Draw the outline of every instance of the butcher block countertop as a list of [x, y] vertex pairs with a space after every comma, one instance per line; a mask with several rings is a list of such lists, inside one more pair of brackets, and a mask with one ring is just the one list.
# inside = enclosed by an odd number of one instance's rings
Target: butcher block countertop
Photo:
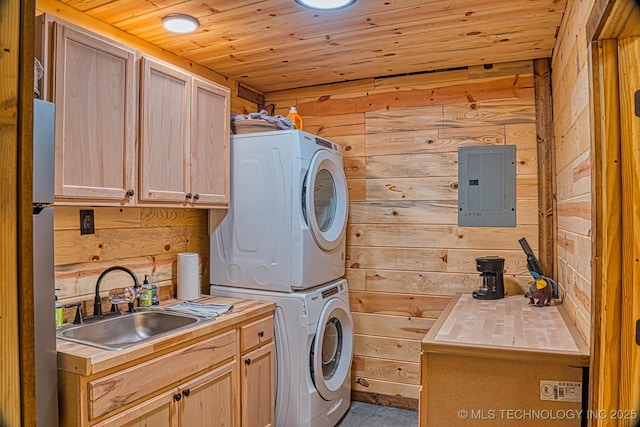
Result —
[[[129, 361], [158, 355], [170, 351], [174, 348], [209, 335], [234, 328], [241, 322], [273, 312], [276, 308], [274, 303], [219, 297], [203, 296], [196, 302], [223, 304], [233, 304], [234, 308], [232, 312], [217, 317], [213, 320], [204, 321], [190, 328], [150, 340], [122, 350], [107, 350], [64, 340], [57, 338], [58, 369], [82, 375], [91, 375], [106, 371]], [[173, 299], [162, 303], [159, 307], [166, 307], [177, 304], [182, 301]]]
[[422, 341], [423, 352], [536, 362], [555, 362], [575, 366], [589, 366], [589, 351], [588, 346], [571, 321], [562, 305], [539, 307], [528, 305], [529, 300], [521, 295], [512, 296], [496, 300], [476, 300], [469, 294], [460, 294], [452, 300], [433, 327]]

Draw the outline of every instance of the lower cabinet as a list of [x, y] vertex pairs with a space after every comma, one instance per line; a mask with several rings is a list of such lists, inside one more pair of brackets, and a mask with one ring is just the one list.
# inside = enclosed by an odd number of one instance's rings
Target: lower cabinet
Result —
[[142, 403], [119, 414], [101, 422], [95, 425], [97, 427], [141, 427], [143, 426], [164, 427], [178, 426], [177, 413], [174, 400], [174, 395], [176, 391], [169, 391]]
[[225, 427], [238, 425], [235, 421], [234, 396], [236, 396], [236, 364], [235, 360], [204, 374], [176, 388], [151, 399], [97, 424], [96, 427], [136, 427], [141, 426], [166, 427], [191, 426], [214, 427]]
[[236, 412], [237, 380], [237, 363], [233, 361], [218, 369], [190, 381], [179, 387], [178, 392], [175, 396], [178, 408], [179, 426], [225, 427], [238, 425]]
[[274, 425], [274, 404], [275, 400], [274, 381], [274, 316], [267, 316], [245, 324], [240, 327], [240, 347], [241, 355], [240, 360], [241, 368], [241, 426], [266, 427]]
[[115, 365], [101, 374], [86, 375], [59, 369], [60, 426], [125, 427], [265, 427], [274, 425], [274, 367], [273, 314], [255, 317], [239, 324], [234, 328], [175, 349], [159, 356], [128, 360], [119, 367]]
[[273, 380], [274, 376], [274, 345], [272, 342], [261, 347], [242, 356], [241, 395], [242, 395], [241, 406], [241, 425], [255, 427], [268, 427], [274, 425], [274, 384]]

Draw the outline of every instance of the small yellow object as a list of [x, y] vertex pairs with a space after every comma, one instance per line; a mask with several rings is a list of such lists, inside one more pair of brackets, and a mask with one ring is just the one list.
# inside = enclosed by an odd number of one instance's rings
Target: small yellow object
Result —
[[536, 282], [536, 288], [539, 290], [544, 288], [548, 285], [546, 280], [542, 279], [537, 279]]

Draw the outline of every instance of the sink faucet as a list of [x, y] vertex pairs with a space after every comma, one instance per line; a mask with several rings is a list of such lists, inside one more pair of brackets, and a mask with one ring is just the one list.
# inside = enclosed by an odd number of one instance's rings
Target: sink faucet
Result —
[[119, 270], [128, 273], [132, 278], [134, 282], [134, 286], [133, 288], [136, 292], [140, 287], [138, 280], [134, 272], [127, 268], [122, 266], [114, 266], [105, 270], [99, 277], [96, 284], [95, 291], [94, 305], [94, 309], [93, 316], [102, 316], [102, 309], [100, 293], [100, 285], [105, 275], [114, 270]]

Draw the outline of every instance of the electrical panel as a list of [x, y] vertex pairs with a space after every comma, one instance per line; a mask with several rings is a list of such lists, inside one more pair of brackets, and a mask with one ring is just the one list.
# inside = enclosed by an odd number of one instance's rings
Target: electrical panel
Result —
[[458, 152], [458, 226], [516, 227], [516, 145], [506, 145], [504, 146], [459, 147]]

